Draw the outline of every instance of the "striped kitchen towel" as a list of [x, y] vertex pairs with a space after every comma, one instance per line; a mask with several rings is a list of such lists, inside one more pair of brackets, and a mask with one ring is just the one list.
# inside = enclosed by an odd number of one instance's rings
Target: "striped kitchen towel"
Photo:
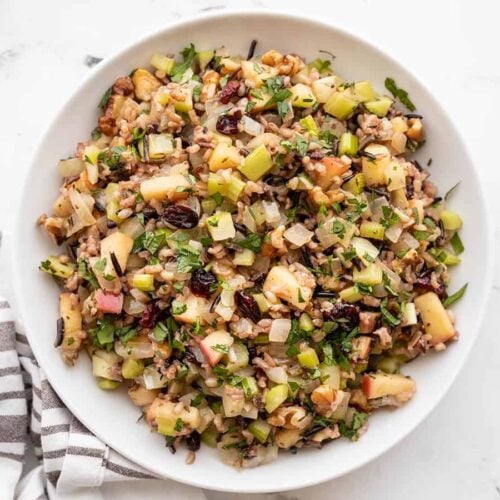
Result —
[[[104, 498], [99, 489], [104, 483], [138, 479], [154, 479], [153, 475], [115, 452], [84, 427], [67, 409], [52, 389], [32, 353], [26, 337], [17, 331], [12, 312], [7, 301], [0, 297], [0, 478], [0, 499], [36, 500], [45, 498], [56, 499], [99, 499]], [[167, 499], [200, 500], [205, 497], [202, 491], [167, 480], [161, 497]], [[31, 444], [40, 464], [25, 477], [21, 478], [26, 449]], [[148, 498], [147, 492], [143, 490], [144, 498]]]

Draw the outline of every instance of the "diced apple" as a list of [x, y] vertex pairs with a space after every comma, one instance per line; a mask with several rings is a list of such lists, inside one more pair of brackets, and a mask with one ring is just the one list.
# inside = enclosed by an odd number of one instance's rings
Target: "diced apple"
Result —
[[120, 314], [122, 310], [123, 304], [123, 294], [116, 295], [111, 293], [105, 293], [102, 289], [98, 289], [95, 293], [96, 305], [97, 309], [102, 312], [106, 313], [115, 314]]
[[224, 142], [219, 142], [214, 149], [208, 161], [210, 171], [214, 172], [220, 169], [234, 168], [240, 165], [241, 159], [238, 148]]
[[455, 334], [455, 330], [446, 310], [437, 295], [433, 292], [429, 292], [415, 298], [414, 302], [417, 309], [421, 316], [425, 332], [432, 337], [431, 342], [432, 345], [445, 342], [452, 338]]
[[207, 220], [207, 228], [211, 236], [214, 241], [220, 241], [233, 238], [235, 237], [236, 233], [233, 221], [230, 212], [217, 212], [211, 216]]
[[298, 309], [303, 310], [311, 300], [313, 291], [308, 287], [304, 286], [300, 286], [299, 282], [295, 275], [284, 266], [274, 266], [269, 272], [263, 286], [263, 291], [266, 292], [268, 291], [273, 293], [278, 297], [288, 302]]
[[134, 85], [135, 89], [135, 93], [136, 97], [143, 101], [147, 101], [151, 100], [152, 93], [160, 87], [161, 83], [155, 76], [145, 69], [141, 68], [135, 70], [132, 76], [132, 81]]
[[137, 384], [132, 386], [128, 391], [129, 396], [135, 406], [143, 406], [150, 405], [156, 398], [160, 390], [149, 390], [142, 386]]
[[316, 103], [316, 99], [310, 87], [301, 83], [299, 83], [290, 88], [290, 92], [292, 93], [291, 98], [290, 96], [292, 106], [294, 107], [307, 108], [311, 107]]
[[175, 314], [174, 316], [175, 320], [183, 323], [192, 324], [196, 323], [198, 321], [202, 324], [206, 324], [209, 314], [209, 304], [207, 300], [201, 297], [191, 295], [183, 301], [186, 306], [186, 310], [180, 314]]
[[375, 114], [379, 117], [384, 117], [388, 112], [393, 102], [392, 100], [386, 97], [382, 97], [378, 99], [373, 101], [369, 101], [364, 103], [365, 108], [371, 113]]
[[388, 396], [393, 396], [405, 393], [412, 394], [416, 388], [415, 382], [409, 377], [399, 374], [388, 374], [381, 372], [365, 374], [362, 381], [362, 389], [365, 396], [369, 399], [373, 399]]
[[208, 363], [212, 366], [215, 366], [234, 343], [234, 338], [227, 332], [222, 330], [218, 330], [206, 336], [200, 343], [200, 347], [203, 354]]
[[156, 177], [143, 181], [140, 186], [141, 194], [146, 201], [155, 200], [162, 201], [168, 198], [172, 200], [186, 198], [188, 194], [185, 190], [192, 186], [186, 177], [177, 173], [176, 175]]
[[322, 190], [326, 191], [331, 185], [334, 181], [335, 177], [341, 176], [344, 173], [349, 169], [349, 165], [343, 163], [340, 159], [332, 157], [325, 157], [322, 161], [324, 168], [320, 173], [315, 172], [314, 177], [317, 185], [321, 187]]
[[339, 83], [338, 77], [334, 76], [330, 76], [316, 80], [312, 84], [312, 89], [315, 95], [318, 102], [322, 103], [326, 103], [331, 96], [334, 92]]
[[117, 274], [112, 262], [111, 254], [113, 253], [122, 271], [124, 272], [126, 268], [128, 258], [131, 252], [133, 245], [133, 239], [127, 235], [119, 231], [116, 231], [102, 240], [101, 243], [101, 259], [106, 259], [106, 265], [102, 274], [106, 276], [112, 276], [116, 278]]
[[257, 181], [273, 167], [273, 161], [271, 156], [265, 145], [261, 144], [246, 157], [242, 165], [238, 167], [238, 170], [244, 174], [249, 179], [255, 182]]
[[265, 80], [272, 77], [277, 75], [278, 73], [277, 69], [273, 67], [264, 64], [251, 61], [241, 61], [241, 67], [244, 79], [249, 81], [253, 83], [254, 87], [261, 87], [264, 81]]
[[385, 183], [389, 192], [404, 188], [406, 185], [406, 175], [405, 168], [400, 163], [396, 162], [391, 162], [385, 166], [384, 171]]
[[374, 160], [364, 157], [362, 159], [362, 170], [365, 176], [365, 181], [368, 186], [381, 185], [385, 184], [385, 168], [390, 162], [390, 154], [388, 149], [384, 146], [377, 144], [370, 144], [363, 150], [377, 158]]
[[72, 365], [78, 354], [82, 343], [82, 338], [79, 334], [82, 329], [82, 320], [81, 307], [76, 295], [69, 293], [61, 293], [59, 301], [59, 314], [62, 319], [64, 328], [63, 331], [62, 356], [65, 362]]
[[376, 94], [370, 81], [362, 81], [354, 83], [354, 94], [357, 100], [361, 102], [371, 101], [376, 99]]

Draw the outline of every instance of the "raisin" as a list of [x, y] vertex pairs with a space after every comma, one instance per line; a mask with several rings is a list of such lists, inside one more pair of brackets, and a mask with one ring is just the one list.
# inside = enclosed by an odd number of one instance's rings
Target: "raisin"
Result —
[[331, 311], [325, 312], [325, 319], [331, 320], [336, 322], [342, 330], [350, 331], [356, 327], [359, 323], [359, 316], [360, 308], [355, 305], [341, 302], [334, 305]]
[[140, 326], [144, 328], [153, 328], [157, 322], [159, 311], [156, 305], [156, 301], [149, 301], [146, 305], [143, 315], [140, 321]]
[[238, 308], [245, 318], [246, 317], [250, 319], [256, 323], [261, 319], [261, 313], [257, 303], [255, 299], [250, 295], [242, 291], [236, 291], [235, 296], [235, 301]]
[[419, 277], [415, 280], [414, 285], [415, 287], [436, 293], [438, 296], [442, 297], [445, 291], [445, 287], [443, 283], [439, 282], [436, 287], [432, 282], [431, 278], [428, 274], [423, 276]]
[[189, 207], [185, 205], [171, 205], [166, 208], [163, 214], [162, 219], [169, 224], [176, 228], [183, 229], [191, 229], [197, 226], [199, 220], [199, 216], [194, 210]]
[[192, 272], [190, 284], [190, 288], [193, 294], [199, 296], [207, 298], [214, 290], [215, 285], [217, 285], [217, 279], [214, 274], [209, 271], [205, 271], [204, 269], [197, 269]]
[[194, 452], [199, 450], [200, 446], [201, 437], [199, 433], [195, 431], [192, 432], [192, 433], [188, 435], [185, 439], [186, 441], [186, 445], [189, 450]]
[[219, 99], [221, 103], [225, 104], [229, 103], [230, 99], [235, 96], [237, 95], [240, 86], [240, 82], [239, 82], [235, 80], [229, 80], [223, 90], [221, 92]]
[[239, 133], [238, 126], [238, 120], [235, 116], [229, 115], [220, 115], [217, 120], [216, 125], [216, 130], [220, 133], [226, 135], [233, 135]]

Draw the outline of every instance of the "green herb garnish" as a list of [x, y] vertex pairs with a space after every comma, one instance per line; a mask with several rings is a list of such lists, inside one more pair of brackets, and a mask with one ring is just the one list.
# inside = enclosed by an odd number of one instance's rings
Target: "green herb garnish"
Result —
[[406, 107], [411, 111], [415, 111], [416, 107], [410, 99], [407, 91], [403, 89], [398, 87], [394, 79], [390, 78], [385, 78], [385, 86], [392, 94], [396, 98]]

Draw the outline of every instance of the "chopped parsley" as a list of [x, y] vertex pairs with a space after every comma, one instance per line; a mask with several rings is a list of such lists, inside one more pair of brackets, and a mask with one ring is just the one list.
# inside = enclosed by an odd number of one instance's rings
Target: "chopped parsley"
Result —
[[142, 250], [146, 250], [150, 252], [151, 255], [153, 255], [164, 245], [166, 238], [166, 232], [161, 230], [153, 231], [147, 231], [142, 234], [135, 239], [133, 244], [132, 253], [136, 253]]
[[103, 110], [106, 108], [109, 101], [112, 95], [112, 87], [111, 87], [106, 90], [106, 91], [99, 102], [98, 107], [99, 108], [102, 110]]
[[342, 436], [352, 440], [353, 442], [359, 438], [359, 430], [364, 426], [368, 419], [368, 414], [363, 412], [355, 412], [350, 423], [348, 424], [344, 421], [339, 421], [339, 431]]
[[89, 267], [87, 261], [81, 258], [78, 262], [77, 272], [78, 276], [88, 282], [90, 286], [94, 289], [100, 288], [94, 273]]
[[449, 189], [444, 196], [444, 200], [447, 201], [449, 200], [452, 195], [456, 190], [459, 186], [461, 182], [459, 180], [459, 182]]
[[180, 245], [177, 249], [177, 271], [180, 273], [188, 273], [196, 269], [199, 269], [202, 265], [200, 258], [199, 252], [194, 248], [189, 245]]
[[229, 352], [229, 346], [225, 344], [217, 344], [212, 346], [211, 345], [211, 349], [220, 353], [224, 354], [228, 354]]
[[385, 229], [386, 229], [395, 224], [400, 220], [400, 218], [394, 211], [390, 206], [384, 205], [381, 207], [383, 216], [380, 221], [380, 222]]
[[174, 315], [178, 315], [182, 314], [187, 311], [187, 305], [184, 303], [177, 300], [174, 300], [171, 305], [172, 312]]
[[450, 243], [456, 255], [460, 255], [465, 249], [465, 248], [461, 239], [457, 231], [452, 237], [450, 240]]
[[411, 111], [415, 111], [416, 107], [410, 99], [407, 91], [403, 89], [398, 87], [394, 79], [388, 77], [385, 80], [385, 87], [390, 91], [392, 95], [400, 101], [405, 107]]
[[444, 300], [443, 305], [446, 308], [450, 307], [462, 298], [466, 291], [468, 286], [467, 282], [463, 287], [458, 290], [455, 294], [449, 296]]
[[195, 47], [191, 42], [189, 47], [184, 48], [181, 52], [182, 59], [182, 63], [176, 63], [171, 73], [171, 80], [176, 83], [180, 83], [183, 78], [185, 72], [189, 69], [191, 69], [197, 54]]
[[234, 242], [239, 246], [243, 248], [248, 249], [258, 254], [261, 250], [263, 241], [263, 237], [256, 233], [252, 233], [245, 238], [241, 240]]
[[382, 314], [383, 321], [387, 323], [389, 325], [393, 327], [399, 325], [400, 323], [400, 319], [393, 315], [387, 308], [387, 299], [385, 299], [381, 302], [380, 306], [380, 310]]

